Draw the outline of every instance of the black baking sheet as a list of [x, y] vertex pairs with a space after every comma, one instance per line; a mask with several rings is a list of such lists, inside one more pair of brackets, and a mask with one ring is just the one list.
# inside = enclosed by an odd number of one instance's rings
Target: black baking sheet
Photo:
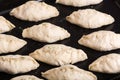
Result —
[[[94, 61], [94, 60], [103, 55], [111, 53], [120, 53], [120, 49], [112, 51], [106, 52], [102, 52], [96, 51], [80, 45], [79, 46], [78, 41], [82, 36], [83, 34], [87, 34], [95, 31], [102, 30], [109, 30], [113, 31], [117, 33], [120, 33], [120, 10], [116, 5], [114, 1], [115, 0], [105, 0], [100, 4], [92, 6], [84, 7], [80, 8], [76, 8], [68, 6], [61, 5], [59, 4], [55, 4], [55, 0], [44, 0], [45, 2], [54, 6], [60, 11], [60, 15], [57, 17], [42, 21], [36, 22], [21, 21], [21, 20], [14, 18], [16, 17], [11, 17], [9, 14], [9, 12], [12, 8], [24, 3], [25, 2], [28, 0], [0, 0], [0, 15], [4, 16], [5, 18], [9, 20], [14, 24], [16, 25], [16, 28], [9, 32], [8, 32], [4, 34], [7, 34], [13, 35], [19, 38], [23, 39], [21, 34], [22, 34], [22, 30], [33, 25], [42, 23], [43, 22], [50, 22], [57, 25], [62, 27], [67, 30], [71, 33], [71, 37], [67, 39], [60, 41], [59, 41], [55, 43], [63, 44], [76, 48], [80, 48], [84, 50], [87, 54], [89, 59], [82, 62], [77, 62], [79, 63], [73, 64], [83, 69], [88, 70], [88, 65]], [[77, 10], [80, 9], [84, 9], [86, 8], [91, 8], [107, 13], [111, 15], [115, 18], [115, 23], [111, 24], [112, 25], [105, 26], [101, 28], [89, 30], [90, 29], [85, 29], [77, 26], [70, 23], [65, 20], [65, 17], [72, 13], [72, 12]], [[43, 43], [35, 41], [28, 39], [24, 39], [25, 40], [29, 43], [28, 44], [18, 51], [13, 53], [8, 53], [11, 54], [17, 54], [26, 55], [35, 50], [42, 47], [43, 46], [47, 44], [48, 43]], [[50, 69], [56, 67], [40, 62], [40, 67], [37, 69], [27, 73], [23, 73], [25, 74], [29, 74], [34, 75], [38, 77], [42, 78], [40, 73]], [[106, 74], [93, 72], [98, 78], [98, 80], [112, 80], [112, 78], [115, 79], [113, 78], [120, 75], [120, 74]], [[24, 75], [22, 74], [12, 75], [1, 72], [0, 73], [0, 80], [8, 80], [13, 77], [21, 75]], [[1, 54], [4, 55], [9, 55], [7, 54]], [[119, 79], [116, 80], [120, 80], [120, 77]]]

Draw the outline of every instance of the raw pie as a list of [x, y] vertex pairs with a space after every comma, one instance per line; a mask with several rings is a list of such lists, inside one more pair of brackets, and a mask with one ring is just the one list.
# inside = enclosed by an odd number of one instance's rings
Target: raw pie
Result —
[[53, 65], [57, 65], [58, 66], [60, 65], [71, 64], [69, 63], [73, 64], [77, 62], [86, 60], [87, 59], [87, 55], [86, 54], [83, 50], [79, 49], [77, 49], [67, 46], [60, 44], [49, 44], [51, 45], [47, 45], [41, 48], [36, 50], [32, 53], [31, 52], [30, 56], [38, 60], [39, 61], [40, 61]]
[[35, 25], [29, 28], [24, 29], [22, 35], [24, 38], [29, 38], [37, 41], [50, 43], [65, 39], [66, 38], [70, 37], [70, 33], [66, 30], [60, 27], [50, 23], [46, 22], [43, 23], [38, 25]]
[[120, 73], [120, 54], [114, 53], [113, 53], [106, 55], [102, 56], [96, 60], [91, 64], [89, 66], [89, 70], [96, 71], [96, 72], [109, 73]]
[[69, 22], [77, 25], [84, 28], [92, 29], [101, 27], [105, 25], [111, 24], [115, 21], [113, 17], [112, 16], [105, 13], [100, 12], [94, 9], [84, 9], [82, 10], [74, 11], [73, 13], [66, 17], [66, 20], [69, 21]]
[[23, 40], [13, 36], [12, 35], [0, 34], [0, 54], [5, 53], [14, 52], [18, 50], [23, 47], [23, 46], [27, 44], [27, 42]]
[[21, 75], [23, 76], [18, 76], [11, 79], [9, 80], [42, 80], [44, 79], [39, 79], [39, 78], [33, 75]]
[[56, 0], [56, 3], [59, 3], [65, 5], [77, 7], [81, 7], [85, 6], [98, 4], [102, 2], [104, 0]]
[[97, 80], [97, 77], [92, 73], [88, 71], [86, 71], [75, 66], [71, 65], [66, 65], [56, 68], [54, 68], [45, 72], [42, 73], [42, 76], [49, 80]]
[[95, 50], [102, 51], [107, 51], [114, 50], [120, 48], [120, 34], [115, 33], [111, 31], [107, 31], [101, 30], [102, 31], [97, 31], [89, 34], [87, 35], [83, 35], [82, 38], [77, 42], [80, 44], [93, 49]]
[[45, 3], [45, 2], [31, 1], [29, 1], [24, 4], [13, 9], [10, 13], [11, 16], [14, 16], [19, 19], [24, 20], [31, 21], [35, 21], [35, 22], [48, 19], [54, 17], [58, 16], [59, 14], [58, 10], [54, 7]]
[[28, 56], [14, 55], [8, 55], [6, 56], [0, 56], [0, 70], [1, 72], [5, 72], [11, 74], [15, 74], [28, 72], [32, 70], [36, 69], [40, 66], [39, 65], [32, 57]]
[[15, 29], [15, 25], [14, 25], [9, 21], [2, 16], [0, 16], [0, 33], [8, 32], [9, 31], [13, 29], [14, 27]]

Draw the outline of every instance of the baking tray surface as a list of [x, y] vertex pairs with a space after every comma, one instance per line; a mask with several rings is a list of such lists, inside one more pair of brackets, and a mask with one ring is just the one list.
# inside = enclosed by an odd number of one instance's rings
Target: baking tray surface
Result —
[[[37, 49], [42, 47], [49, 43], [43, 43], [35, 41], [28, 39], [26, 39], [22, 38], [22, 34], [21, 36], [23, 29], [24, 29], [33, 25], [42, 23], [43, 22], [49, 22], [62, 27], [67, 30], [71, 33], [71, 37], [67, 39], [53, 43], [63, 44], [76, 48], [78, 48], [84, 50], [87, 54], [89, 59], [86, 60], [82, 62], [79, 62], [73, 65], [79, 66], [78, 67], [83, 69], [88, 70], [88, 65], [98, 58], [99, 57], [106, 54], [113, 53], [120, 53], [120, 49], [106, 52], [102, 52], [96, 51], [86, 47], [82, 46], [78, 44], [78, 40], [82, 37], [82, 35], [91, 33], [92, 32], [100, 30], [109, 30], [113, 31], [117, 33], [120, 33], [120, 10], [116, 5], [114, 1], [115, 0], [105, 0], [101, 3], [97, 5], [84, 7], [80, 8], [76, 7], [76, 8], [59, 4], [55, 4], [55, 0], [42, 0], [49, 4], [54, 6], [60, 11], [60, 15], [57, 17], [42, 21], [36, 22], [23, 21], [9, 15], [9, 11], [13, 8], [22, 4], [26, 2], [28, 0], [0, 0], [0, 15], [4, 16], [5, 18], [9, 20], [15, 25], [16, 25], [16, 28], [9, 32], [5, 33], [6, 34], [14, 35], [15, 36], [22, 39], [26, 40], [28, 43], [28, 44], [18, 51], [17, 51], [13, 53], [8, 53], [11, 54], [16, 54], [27, 55]], [[70, 23], [65, 20], [65, 17], [72, 13], [72, 12], [77, 10], [80, 9], [87, 9], [85, 8], [90, 8], [94, 9], [107, 13], [111, 15], [115, 18], [115, 23], [111, 24], [112, 25], [105, 26], [101, 28], [95, 29], [85, 29], [77, 26]], [[41, 62], [38, 63], [40, 63], [40, 67], [37, 69], [27, 73], [23, 73], [25, 74], [29, 74], [34, 75], [40, 78], [42, 78], [41, 76], [41, 72], [43, 72], [55, 67]], [[98, 80], [112, 80], [112, 78], [115, 79], [113, 78], [120, 75], [120, 74], [105, 74], [101, 73], [93, 72], [98, 78]], [[12, 75], [1, 72], [0, 73], [0, 80], [7, 80], [11, 79], [11, 78], [16, 76], [23, 75], [23, 74]], [[9, 55], [7, 54], [1, 54], [4, 55]], [[120, 77], [119, 79], [116, 80], [120, 80]]]

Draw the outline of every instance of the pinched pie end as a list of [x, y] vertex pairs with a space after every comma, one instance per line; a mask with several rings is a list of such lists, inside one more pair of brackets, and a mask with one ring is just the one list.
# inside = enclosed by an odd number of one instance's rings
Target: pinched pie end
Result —
[[26, 41], [13, 36], [12, 35], [0, 34], [0, 54], [5, 53], [15, 52], [16, 51], [20, 49], [28, 43]]
[[8, 32], [9, 31], [13, 29], [14, 27], [15, 29], [15, 25], [13, 24], [2, 16], [0, 16], [0, 33]]

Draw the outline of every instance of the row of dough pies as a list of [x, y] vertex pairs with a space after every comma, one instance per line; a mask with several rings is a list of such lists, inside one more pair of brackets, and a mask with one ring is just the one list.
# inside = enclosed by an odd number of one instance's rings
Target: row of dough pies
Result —
[[[11, 74], [16, 74], [28, 72], [32, 70], [37, 69], [39, 66], [38, 62], [35, 59], [42, 62], [52, 65], [57, 66], [62, 66], [60, 67], [54, 68], [45, 72], [41, 73], [43, 77], [49, 80], [80, 80], [78, 79], [85, 80], [97, 80], [97, 78], [93, 73], [79, 68], [73, 65], [69, 65], [88, 59], [87, 55], [84, 51], [80, 49], [76, 49], [62, 44], [50, 44], [42, 47], [29, 54], [29, 56], [15, 55], [0, 56], [0, 71], [5, 72]], [[58, 16], [59, 15], [59, 11], [54, 7], [43, 2], [31, 1], [29, 1], [24, 4], [18, 7], [13, 9], [10, 13], [10, 15], [22, 20], [35, 21], [35, 22], [47, 19]], [[32, 40], [43, 42], [51, 43], [68, 38], [70, 37], [70, 33], [66, 30], [56, 25], [46, 22], [27, 28], [23, 30], [22, 35], [25, 38], [34, 39]], [[81, 27], [91, 29], [101, 27], [105, 25], [111, 24], [114, 22], [114, 18], [111, 16], [105, 13], [103, 13], [93, 9], [85, 9], [81, 10], [75, 11], [73, 13], [66, 17], [66, 20]], [[107, 31], [104, 30], [91, 33], [87, 35], [83, 35], [81, 39], [77, 41], [79, 44], [99, 51], [108, 51], [120, 48], [120, 34], [117, 34], [111, 31]], [[112, 53], [107, 55], [102, 56], [95, 61], [89, 65], [89, 70], [104, 73], [119, 73], [120, 71], [120, 55], [116, 53]], [[12, 35], [0, 34], [0, 54], [8, 53], [17, 51], [18, 50], [27, 44], [27, 42], [26, 41], [13, 36]], [[98, 4], [103, 1], [101, 0], [58, 0], [55, 2], [67, 5], [80, 7], [89, 5]], [[11, 30], [16, 27], [10, 22], [4, 18], [5, 17], [0, 16], [0, 28], [0, 33], [3, 33]], [[10, 79], [13, 80], [42, 80], [34, 76], [28, 75], [23, 75]]]

